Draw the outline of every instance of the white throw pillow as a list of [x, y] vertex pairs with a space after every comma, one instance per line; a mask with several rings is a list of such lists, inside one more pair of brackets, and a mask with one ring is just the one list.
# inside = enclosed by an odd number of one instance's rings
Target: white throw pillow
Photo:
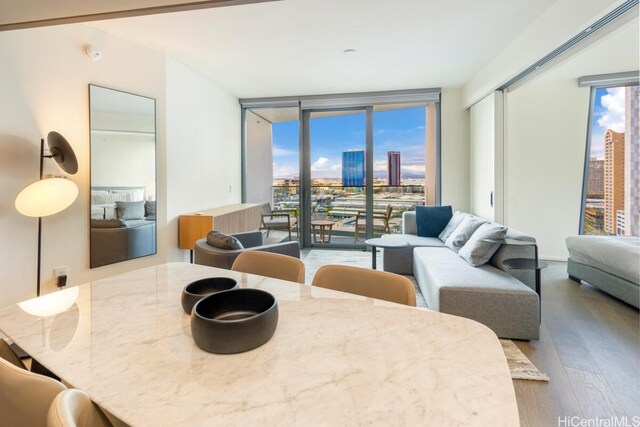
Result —
[[445, 245], [456, 252], [458, 252], [467, 242], [478, 228], [483, 224], [487, 222], [486, 220], [470, 215], [465, 218], [462, 221], [454, 230], [445, 241]]
[[470, 264], [475, 267], [486, 264], [493, 255], [499, 248], [501, 244], [484, 241], [485, 239], [500, 240], [504, 239], [507, 232], [507, 228], [497, 224], [485, 223], [478, 228], [464, 246], [459, 250], [458, 254]]
[[449, 222], [441, 233], [438, 237], [441, 241], [445, 242], [447, 239], [460, 223], [468, 216], [470, 216], [469, 214], [460, 212], [461, 211], [455, 211], [452, 217]]

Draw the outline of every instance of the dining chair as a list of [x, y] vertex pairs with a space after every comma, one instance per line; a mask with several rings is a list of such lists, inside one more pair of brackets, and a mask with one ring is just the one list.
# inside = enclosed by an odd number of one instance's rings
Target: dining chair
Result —
[[23, 369], [27, 369], [22, 361], [13, 350], [7, 342], [0, 338], [0, 357], [7, 361], [11, 362], [15, 366]]
[[410, 280], [403, 276], [392, 273], [357, 267], [338, 265], [326, 265], [317, 270], [311, 285], [330, 289], [412, 306], [416, 306], [416, 298], [413, 284]]
[[33, 427], [42, 427], [46, 425], [48, 411], [55, 397], [66, 388], [62, 383], [48, 377], [36, 374], [16, 366], [0, 357], [0, 424], [10, 426]]
[[304, 283], [305, 277], [305, 268], [304, 264], [300, 259], [289, 256], [269, 252], [249, 251], [245, 251], [238, 256], [232, 266], [231, 270], [236, 271], [300, 283]]
[[75, 389], [68, 389], [59, 393], [54, 399], [50, 406], [47, 416], [47, 427], [111, 427], [112, 424], [98, 406], [94, 404], [88, 394], [81, 390]]

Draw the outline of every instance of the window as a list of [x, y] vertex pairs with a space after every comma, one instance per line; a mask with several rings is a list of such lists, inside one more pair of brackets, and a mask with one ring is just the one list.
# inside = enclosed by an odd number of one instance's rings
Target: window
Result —
[[582, 230], [583, 234], [602, 235], [640, 236], [640, 156], [639, 127], [640, 113], [639, 106], [640, 96], [639, 85], [632, 86], [600, 87], [592, 87], [592, 106], [589, 121], [589, 132], [590, 138], [587, 142], [587, 164], [585, 168]]

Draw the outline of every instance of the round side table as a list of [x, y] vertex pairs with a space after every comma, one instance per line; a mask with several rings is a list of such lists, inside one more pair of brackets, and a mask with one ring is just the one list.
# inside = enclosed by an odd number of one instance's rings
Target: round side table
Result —
[[[335, 223], [333, 221], [325, 220], [313, 220], [311, 222], [313, 238], [314, 243], [317, 243], [318, 241], [316, 233], [316, 227], [319, 227], [320, 233], [320, 243], [330, 243], [331, 239], [332, 228]], [[325, 241], [326, 231], [328, 227], [328, 239]]]
[[366, 240], [364, 243], [372, 248], [372, 269], [377, 269], [376, 260], [376, 248], [379, 247], [387, 249], [402, 248], [410, 246], [408, 242], [400, 238], [392, 237], [387, 238], [374, 238]]

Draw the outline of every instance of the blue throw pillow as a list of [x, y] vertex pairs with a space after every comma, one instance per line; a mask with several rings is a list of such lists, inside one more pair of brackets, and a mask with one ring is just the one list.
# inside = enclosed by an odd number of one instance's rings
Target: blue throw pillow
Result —
[[416, 206], [416, 217], [418, 236], [425, 237], [438, 237], [451, 219], [453, 214], [452, 207], [450, 206]]

